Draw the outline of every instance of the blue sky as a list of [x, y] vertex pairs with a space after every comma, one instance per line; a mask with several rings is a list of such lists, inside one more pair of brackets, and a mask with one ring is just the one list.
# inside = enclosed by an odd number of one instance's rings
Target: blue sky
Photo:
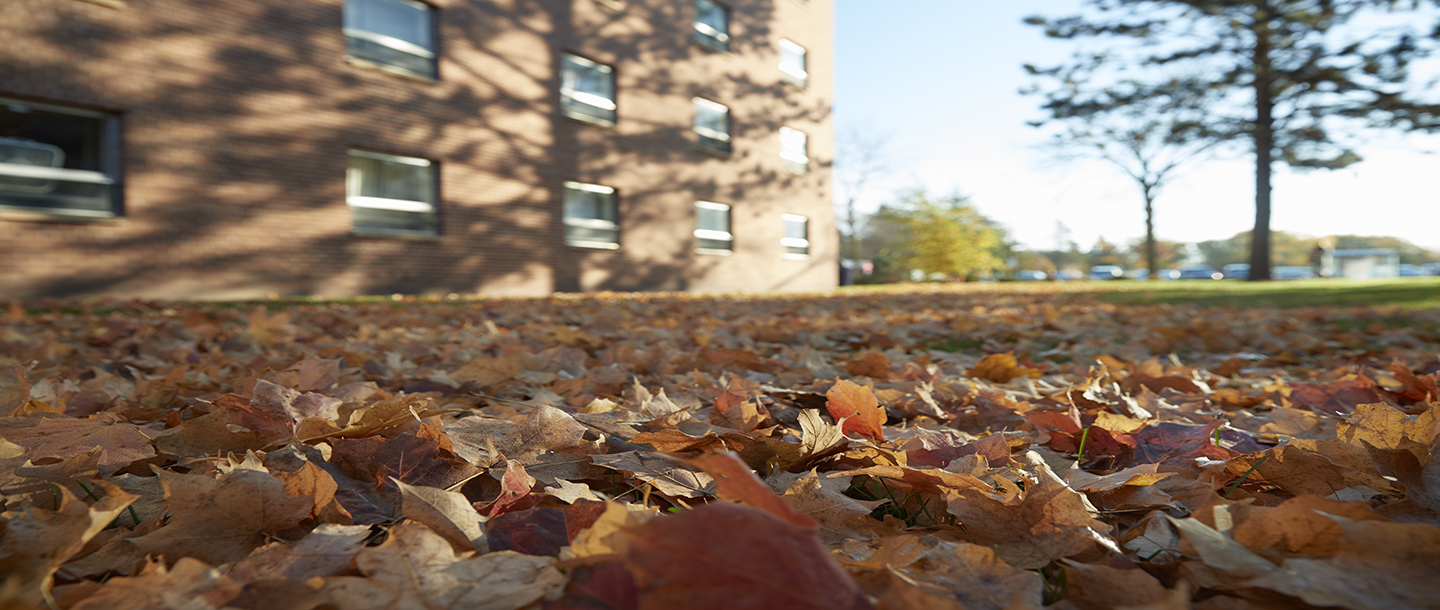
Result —
[[[891, 134], [889, 150], [897, 168], [864, 194], [862, 207], [873, 210], [899, 189], [921, 186], [936, 194], [964, 193], [981, 212], [1003, 224], [1017, 241], [1034, 248], [1054, 248], [1057, 221], [1064, 223], [1083, 250], [1100, 238], [1123, 243], [1143, 236], [1143, 204], [1133, 183], [1100, 162], [1056, 164], [1034, 147], [1045, 135], [1025, 122], [1042, 118], [1038, 98], [1017, 93], [1029, 80], [1020, 66], [1027, 62], [1045, 65], [1062, 62], [1072, 50], [1067, 42], [1047, 40], [1038, 29], [1020, 23], [1027, 14], [1054, 16], [1075, 13], [1080, 0], [836, 0], [835, 117], [837, 135], [857, 126]], [[1272, 228], [1316, 236], [1334, 234], [1394, 235], [1438, 251], [1440, 245], [1440, 136], [1403, 136], [1374, 131], [1360, 151], [1366, 161], [1339, 171], [1299, 173], [1277, 166], [1273, 184]], [[1157, 201], [1157, 235], [1163, 239], [1191, 242], [1227, 238], [1254, 225], [1253, 162], [1244, 154], [1232, 154], [1188, 169]]]

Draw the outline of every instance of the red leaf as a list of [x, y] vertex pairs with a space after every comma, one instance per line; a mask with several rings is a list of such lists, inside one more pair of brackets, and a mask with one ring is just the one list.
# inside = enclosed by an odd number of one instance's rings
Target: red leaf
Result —
[[534, 505], [535, 500], [529, 495], [537, 480], [528, 474], [520, 463], [514, 460], [507, 460], [507, 467], [501, 481], [502, 490], [500, 496], [484, 508], [477, 507], [480, 513], [487, 517], [495, 517], [504, 513], [527, 508]]
[[624, 556], [640, 588], [640, 609], [736, 610], [783, 608], [790, 610], [855, 610], [872, 607], [851, 579], [835, 562], [813, 528], [799, 527], [754, 508], [726, 503], [711, 503], [679, 514], [657, 517], [625, 534], [630, 544]]
[[491, 552], [510, 550], [530, 555], [545, 556], [555, 556], [567, 543], [565, 513], [558, 508], [537, 508], [505, 513], [490, 520], [486, 525], [486, 535]]

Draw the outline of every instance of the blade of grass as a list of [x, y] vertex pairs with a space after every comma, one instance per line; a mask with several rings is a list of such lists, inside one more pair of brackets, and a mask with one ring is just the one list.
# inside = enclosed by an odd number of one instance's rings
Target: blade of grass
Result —
[[1263, 456], [1242, 475], [1223, 495], [1227, 500], [1230, 496], [1248, 477], [1252, 473], [1262, 464], [1268, 459], [1269, 455]]

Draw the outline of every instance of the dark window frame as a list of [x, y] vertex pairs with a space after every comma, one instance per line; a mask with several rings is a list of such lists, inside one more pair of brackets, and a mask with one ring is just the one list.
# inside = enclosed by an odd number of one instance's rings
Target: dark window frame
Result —
[[[345, 0], [342, 10], [342, 31], [346, 39], [347, 61], [360, 62], [380, 70], [404, 76], [433, 81], [439, 81], [440, 38], [439, 33], [439, 8], [432, 4], [418, 0]], [[430, 48], [367, 30], [351, 26], [348, 22], [351, 2], [386, 1], [423, 6], [428, 20], [427, 27], [430, 40]], [[382, 52], [396, 52], [425, 60], [424, 70], [417, 70], [387, 61], [373, 52], [365, 50], [369, 45], [383, 47]]]
[[[562, 220], [565, 230], [565, 244], [570, 247], [607, 250], [620, 249], [621, 237], [618, 191], [612, 187], [574, 181], [567, 181], [563, 184], [562, 199]], [[607, 203], [614, 221], [569, 216], [564, 196], [573, 190], [608, 195]], [[577, 234], [586, 229], [614, 232], [613, 241], [600, 241], [593, 239], [586, 239]]]
[[[380, 152], [365, 149], [351, 148], [346, 150], [346, 204], [352, 215], [352, 235], [363, 236], [432, 239], [441, 238], [439, 164], [432, 159]], [[427, 180], [425, 200], [392, 199], [353, 194], [354, 187], [351, 160], [354, 156], [383, 162], [424, 167]], [[424, 228], [406, 228], [402, 226], [383, 226], [388, 223], [394, 225], [425, 225]]]
[[[693, 232], [697, 245], [695, 251], [700, 254], [727, 256], [734, 254], [734, 219], [733, 206], [709, 201], [695, 201], [696, 227]], [[701, 209], [725, 212], [725, 230], [701, 228]], [[710, 247], [719, 246], [724, 242], [724, 247]]]
[[[781, 61], [778, 65], [783, 81], [802, 89], [808, 85], [808, 68], [809, 64], [808, 49], [789, 39], [780, 39], [779, 44]], [[791, 71], [784, 60], [787, 47], [792, 47], [799, 52], [801, 65], [798, 73]]]
[[[37, 214], [58, 219], [96, 220], [120, 217], [124, 214], [124, 188], [122, 158], [121, 114], [62, 105], [9, 98], [0, 98], [0, 104], [9, 114], [22, 115], [37, 111], [99, 122], [98, 141], [94, 143], [95, 168], [87, 169], [47, 166], [33, 164], [5, 163], [0, 173], [18, 182], [10, 193], [0, 189], [0, 210]], [[106, 190], [103, 195], [89, 197], [78, 195], [51, 195], [61, 183], [76, 185], [98, 185]], [[64, 158], [67, 154], [55, 144], [16, 136], [7, 136], [1, 130], [0, 136], [10, 137], [17, 148], [55, 148], [57, 157]], [[84, 199], [99, 200], [100, 205], [79, 205]], [[72, 205], [62, 205], [68, 199]], [[24, 181], [34, 181], [27, 186]]]
[[[725, 53], [730, 52], [730, 33], [734, 12], [730, 7], [714, 0], [695, 0], [694, 5], [696, 12], [695, 18], [692, 22], [693, 40], [701, 47], [711, 51]], [[722, 11], [725, 21], [723, 31], [718, 30], [711, 25], [700, 21], [701, 13], [701, 7], [706, 4], [712, 5]]]
[[[729, 106], [701, 97], [693, 97], [692, 101], [695, 114], [692, 123], [692, 128], [697, 137], [697, 148], [702, 151], [727, 157], [733, 153], [733, 143], [734, 125], [733, 114]], [[714, 111], [722, 108], [725, 121], [725, 130], [721, 132], [699, 124], [702, 108]]]
[[[562, 114], [568, 118], [608, 127], [616, 126], [618, 115], [618, 97], [617, 74], [614, 66], [575, 53], [565, 52], [561, 54], [561, 74], [560, 105]], [[610, 83], [610, 97], [607, 101], [601, 96], [579, 91], [571, 92], [564, 87], [565, 74], [569, 68], [569, 62], [584, 68], [589, 68], [608, 75]], [[590, 96], [609, 102], [608, 107], [583, 99]], [[572, 59], [577, 61], [567, 62]]]

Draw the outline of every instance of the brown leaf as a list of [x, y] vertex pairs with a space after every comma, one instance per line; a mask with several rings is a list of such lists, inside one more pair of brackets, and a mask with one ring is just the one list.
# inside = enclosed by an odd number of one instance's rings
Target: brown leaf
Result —
[[5, 512], [4, 535], [0, 542], [0, 570], [19, 588], [14, 597], [27, 604], [38, 605], [48, 598], [56, 570], [78, 552], [120, 514], [136, 498], [103, 481], [95, 481], [105, 492], [105, 497], [91, 507], [78, 500], [64, 487], [57, 488], [54, 502], [59, 506], [52, 511], [38, 505], [38, 499], [33, 499], [18, 510]]
[[1363, 404], [1357, 406], [1345, 422], [1341, 422], [1337, 427], [1336, 438], [1361, 447], [1369, 446], [1379, 449], [1408, 451], [1415, 455], [1422, 463], [1426, 462], [1440, 432], [1440, 405], [1433, 406], [1418, 415], [1410, 416], [1399, 410], [1384, 404]]
[[868, 377], [880, 380], [889, 379], [892, 363], [887, 355], [877, 352], [869, 352], [853, 360], [846, 365], [846, 373], [851, 376], [858, 377]]
[[369, 526], [326, 524], [318, 526], [303, 538], [295, 543], [272, 542], [259, 549], [234, 566], [228, 573], [229, 578], [240, 584], [268, 580], [286, 580], [303, 582], [311, 578], [339, 575], [350, 571], [350, 564], [356, 553], [365, 548], [365, 542], [372, 532]]
[[998, 383], [1007, 383], [1018, 378], [1032, 378], [1039, 379], [1042, 375], [1042, 370], [1021, 366], [1013, 353], [1000, 353], [986, 356], [973, 368], [966, 370], [966, 375], [973, 378], [979, 378]]
[[886, 419], [885, 409], [878, 405], [878, 401], [871, 389], [846, 380], [838, 380], [827, 393], [827, 411], [838, 422], [843, 419], [842, 429], [846, 433], [856, 433], [877, 443], [884, 443], [884, 435], [882, 427]]
[[232, 430], [225, 413], [218, 410], [183, 422], [178, 426], [155, 435], [154, 447], [161, 452], [181, 458], [210, 457], [219, 457], [235, 453], [242, 454], [247, 451], [262, 449], [271, 443], [273, 438], [253, 430]]
[[971, 487], [948, 492], [947, 512], [958, 518], [977, 544], [994, 547], [1000, 557], [1016, 567], [1033, 569], [1045, 565], [1054, 560], [1072, 556], [1091, 549], [1098, 543], [1108, 546], [1116, 545], [1106, 535], [1112, 528], [1091, 515], [1083, 496], [1068, 487], [1035, 456], [1029, 458], [1035, 467], [1039, 482], [1026, 487], [1023, 497], [1007, 502], [1000, 501], [982, 489]]
[[846, 481], [836, 478], [820, 478], [813, 469], [790, 483], [781, 498], [792, 510], [813, 520], [823, 541], [829, 544], [837, 544], [848, 539], [866, 538], [880, 523], [869, 517], [870, 513], [885, 501], [881, 500], [866, 502], [849, 497], [842, 493], [850, 486]]
[[65, 459], [87, 453], [97, 446], [102, 448], [99, 464], [105, 472], [113, 472], [136, 461], [143, 460], [156, 455], [150, 440], [138, 427], [113, 414], [103, 413], [84, 419], [57, 417], [46, 418], [37, 425], [7, 433], [8, 440], [31, 449], [31, 461], [46, 458]]
[[1349, 413], [1358, 405], [1385, 402], [1375, 382], [1364, 376], [1358, 376], [1341, 384], [1295, 384], [1290, 387], [1290, 398], [1299, 405], [1311, 408], [1318, 413], [1329, 415], [1344, 415]]
[[110, 579], [99, 589], [73, 606], [70, 610], [217, 610], [240, 593], [240, 588], [215, 569], [196, 559], [183, 557], [168, 569], [160, 562], [150, 563], [140, 575], [133, 577], [119, 577]]
[[297, 362], [277, 375], [280, 385], [304, 392], [310, 392], [330, 388], [338, 382], [339, 376], [339, 361], [311, 356]]
[[1345, 532], [1339, 547], [1333, 556], [1321, 558], [1290, 558], [1279, 568], [1261, 575], [1250, 582], [1252, 586], [1274, 590], [1297, 597], [1312, 605], [1366, 609], [1395, 608], [1434, 608], [1438, 599], [1436, 595], [1435, 566], [1440, 564], [1440, 527], [1416, 524], [1398, 524], [1381, 521], [1359, 521], [1331, 515]]
[[707, 504], [682, 513], [659, 517], [626, 532], [628, 547], [624, 554], [627, 565], [636, 576], [642, 609], [683, 608], [694, 610], [718, 609], [735, 610], [770, 608], [805, 609], [855, 609], [871, 607], [854, 583], [839, 567], [811, 528], [792, 525], [758, 509], [728, 503]]
[[176, 474], [163, 470], [156, 470], [165, 490], [165, 500], [171, 514], [169, 523], [151, 533], [132, 540], [143, 552], [165, 554], [168, 560], [189, 556], [214, 565], [238, 561], [265, 542], [275, 533], [295, 527], [309, 515], [314, 505], [313, 498], [293, 496], [286, 492], [284, 483], [262, 470], [238, 469], [215, 478], [201, 475]]
[[505, 551], [458, 559], [450, 544], [424, 526], [404, 523], [393, 528], [384, 544], [363, 549], [355, 556], [354, 563], [365, 577], [342, 576], [324, 579], [322, 594], [337, 607], [349, 610], [374, 610], [404, 608], [462, 608], [478, 610], [518, 610], [549, 596], [558, 596], [566, 578], [553, 566], [555, 558], [534, 556]]
[[464, 418], [445, 426], [445, 431], [452, 438], [457, 453], [478, 466], [489, 467], [506, 458], [516, 460], [525, 465], [533, 464], [539, 455], [546, 452], [573, 446], [581, 441], [587, 429], [570, 415], [559, 409], [545, 405], [534, 408], [520, 424], [484, 418]]
[[631, 451], [622, 453], [590, 456], [596, 465], [629, 473], [641, 482], [653, 485], [657, 490], [666, 495], [690, 498], [695, 498], [709, 495], [714, 487], [714, 480], [708, 474], [697, 472], [685, 467], [679, 460], [654, 452]]
[[402, 510], [406, 518], [426, 526], [452, 544], [457, 552], [479, 551], [483, 553], [487, 551], [482, 517], [462, 494], [430, 487], [408, 485], [402, 481], [394, 480], [402, 495]]
[[[1065, 600], [1073, 605], [1078, 610], [1108, 610], [1112, 608], [1142, 606], [1167, 603], [1175, 593], [1165, 588], [1155, 577], [1141, 569], [1120, 569], [1098, 564], [1084, 564], [1065, 560]], [[1189, 600], [1188, 592], [1182, 586], [1183, 599]]]
[[716, 485], [716, 494], [720, 499], [741, 504], [762, 510], [783, 521], [802, 527], [812, 527], [816, 525], [813, 520], [795, 511], [760, 480], [750, 468], [733, 453], [725, 452], [702, 455], [687, 461], [714, 478]]

